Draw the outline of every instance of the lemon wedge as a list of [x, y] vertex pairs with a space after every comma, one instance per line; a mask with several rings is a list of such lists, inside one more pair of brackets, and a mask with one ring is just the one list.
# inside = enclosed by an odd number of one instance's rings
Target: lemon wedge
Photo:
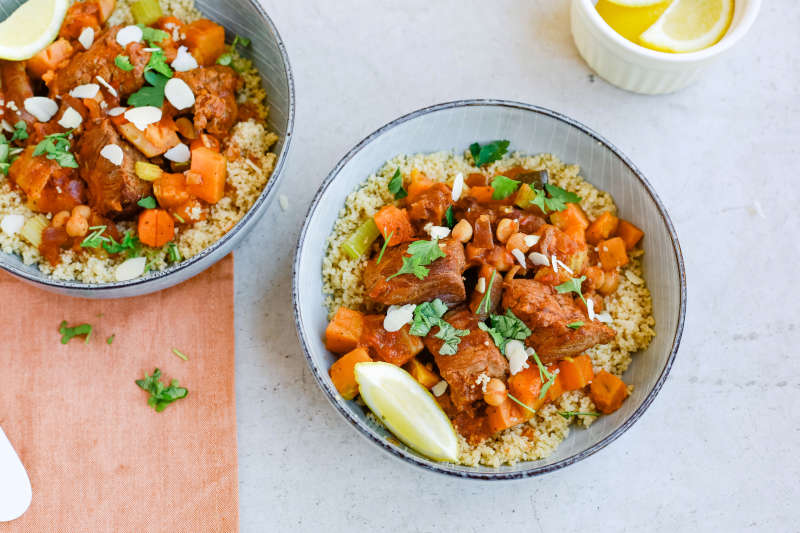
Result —
[[675, 0], [664, 12], [658, 20], [640, 36], [640, 42], [644, 45], [659, 50], [671, 52], [692, 52], [706, 48], [716, 43], [726, 32], [732, 17], [734, 6], [734, 0]]
[[355, 376], [362, 399], [370, 409], [388, 428], [396, 437], [421, 454], [437, 461], [455, 461], [458, 456], [458, 442], [456, 434], [449, 419], [431, 394], [408, 373], [399, 367], [385, 362], [363, 362], [355, 364]]
[[0, 58], [10, 60], [24, 60], [31, 57], [44, 48], [56, 38], [65, 15], [68, 5], [68, 0], [28, 0], [14, 11], [7, 19], [0, 24]]
[[605, 0], [610, 3], [615, 4], [620, 6], [631, 7], [643, 7], [652, 6], [663, 2], [666, 0]]

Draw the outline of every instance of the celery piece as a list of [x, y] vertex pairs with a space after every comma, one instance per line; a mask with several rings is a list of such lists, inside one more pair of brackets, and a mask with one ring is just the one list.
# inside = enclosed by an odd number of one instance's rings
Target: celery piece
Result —
[[362, 256], [368, 249], [371, 244], [376, 240], [380, 233], [378, 228], [373, 219], [371, 218], [366, 221], [343, 243], [342, 247], [347, 256], [352, 259], [356, 259]]
[[139, 0], [130, 5], [130, 9], [136, 23], [148, 26], [156, 22], [163, 14], [160, 6], [158, 0]]
[[162, 177], [163, 171], [159, 166], [142, 161], [135, 162], [135, 172], [139, 178], [145, 181], [152, 182]]
[[529, 207], [531, 203], [535, 196], [535, 193], [531, 186], [524, 182], [519, 188], [516, 195], [514, 202], [516, 206], [522, 209]]
[[41, 243], [42, 237], [42, 233], [49, 225], [49, 220], [44, 216], [40, 214], [37, 214], [26, 221], [20, 231], [20, 235], [32, 245], [38, 248]]

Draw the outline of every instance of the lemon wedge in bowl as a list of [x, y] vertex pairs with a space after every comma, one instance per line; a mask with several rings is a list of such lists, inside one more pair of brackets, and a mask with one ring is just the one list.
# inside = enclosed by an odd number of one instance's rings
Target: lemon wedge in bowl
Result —
[[437, 461], [455, 461], [458, 456], [458, 442], [456, 434], [450, 421], [432, 395], [407, 372], [398, 366], [383, 362], [364, 362], [355, 364], [355, 376], [362, 399], [370, 409], [398, 439], [421, 454]]
[[58, 33], [67, 10], [69, 0], [28, 0], [14, 11], [7, 19], [0, 24], [0, 58], [10, 60], [23, 60], [28, 59], [44, 48], [54, 40]]
[[708, 47], [719, 41], [728, 29], [734, 11], [734, 0], [674, 0], [655, 23], [643, 33], [639, 38], [642, 44], [653, 49], [671, 52], [694, 52]]
[[609, 3], [614, 4], [621, 6], [628, 7], [646, 7], [651, 6], [662, 3], [666, 0], [607, 0]]

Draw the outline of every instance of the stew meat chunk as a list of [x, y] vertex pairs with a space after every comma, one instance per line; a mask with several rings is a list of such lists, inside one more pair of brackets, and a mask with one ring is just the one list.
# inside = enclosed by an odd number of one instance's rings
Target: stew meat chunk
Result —
[[176, 73], [176, 77], [186, 82], [192, 90], [195, 96], [194, 115], [194, 126], [199, 130], [205, 130], [211, 134], [225, 136], [237, 120], [238, 108], [235, 93], [241, 86], [242, 80], [232, 68], [220, 65], [197, 68], [189, 71]]

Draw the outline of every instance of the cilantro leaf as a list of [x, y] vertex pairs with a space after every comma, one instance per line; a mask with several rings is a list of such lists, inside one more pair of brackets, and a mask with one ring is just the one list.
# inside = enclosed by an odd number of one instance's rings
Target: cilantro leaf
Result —
[[81, 247], [88, 248], [97, 248], [103, 244], [109, 242], [110, 238], [103, 235], [108, 226], [103, 225], [101, 226], [94, 226], [89, 228], [90, 232], [81, 243]]
[[567, 327], [573, 329], [577, 329], [583, 326], [585, 322], [581, 321], [576, 321], [567, 325]]
[[178, 380], [173, 379], [168, 386], [160, 381], [161, 375], [160, 369], [156, 368], [151, 377], [145, 373], [144, 379], [135, 380], [136, 385], [150, 394], [147, 404], [160, 413], [171, 403], [179, 399], [185, 398], [188, 394], [188, 389], [179, 386]]
[[505, 176], [499, 175], [492, 180], [491, 185], [494, 189], [492, 196], [492, 200], [502, 200], [508, 197], [516, 191], [520, 185], [520, 181], [511, 179]]
[[577, 194], [567, 191], [547, 182], [544, 186], [547, 191], [550, 195], [546, 202], [548, 208], [552, 211], [561, 211], [566, 209], [566, 203], [578, 203], [582, 200]]
[[402, 260], [403, 264], [399, 271], [387, 278], [387, 281], [401, 274], [413, 274], [419, 279], [424, 279], [429, 273], [427, 266], [437, 259], [445, 257], [446, 255], [439, 246], [437, 238], [430, 241], [420, 240], [412, 242], [408, 247], [406, 252], [410, 257], [403, 256]]
[[410, 329], [410, 334], [422, 337], [427, 335], [432, 327], [439, 324], [439, 319], [446, 313], [448, 308], [441, 300], [437, 298], [430, 302], [427, 302], [417, 305], [414, 311], [412, 323]]
[[147, 196], [137, 202], [137, 205], [143, 208], [148, 209], [152, 209], [156, 208], [156, 200], [151, 196]]
[[471, 330], [460, 330], [454, 327], [446, 321], [439, 319], [438, 321], [439, 331], [433, 336], [444, 341], [439, 351], [439, 355], [453, 355], [457, 353], [458, 346], [461, 341], [461, 337], [468, 335]]
[[67, 344], [73, 337], [85, 335], [85, 343], [88, 345], [92, 330], [92, 326], [89, 324], [82, 324], [72, 327], [67, 327], [67, 321], [65, 320], [60, 323], [59, 332], [62, 335], [61, 340], [61, 344]]
[[601, 413], [593, 412], [566, 411], [557, 413], [564, 418], [568, 419], [574, 416], [592, 416], [597, 417], [601, 416]]
[[476, 310], [476, 314], [488, 313], [492, 307], [491, 292], [494, 280], [497, 274], [496, 270], [492, 270], [491, 277], [485, 291], [484, 295], [479, 304]]
[[473, 157], [476, 167], [480, 167], [498, 160], [502, 158], [502, 156], [506, 154], [510, 141], [506, 140], [498, 140], [482, 146], [477, 142], [470, 145], [470, 151]]
[[19, 140], [24, 140], [28, 139], [29, 135], [27, 132], [27, 125], [24, 120], [19, 120], [14, 126], [14, 131], [10, 140], [12, 142]]
[[225, 66], [229, 66], [231, 64], [233, 57], [232, 53], [228, 52], [223, 54], [217, 59], [217, 64]]
[[[103, 237], [102, 246], [109, 254], [116, 254], [126, 251], [128, 258], [138, 257], [141, 252], [141, 244], [138, 237], [133, 236], [133, 232], [129, 230], [125, 234], [121, 242], [117, 243], [111, 236]], [[100, 235], [102, 238], [102, 233]]]
[[248, 47], [251, 43], [251, 41], [249, 38], [243, 37], [237, 34], [235, 37], [231, 47], [235, 49], [238, 43], [239, 44], [244, 47]]
[[482, 323], [478, 326], [489, 333], [498, 348], [504, 355], [506, 344], [511, 340], [518, 340], [523, 341], [531, 335], [531, 331], [524, 322], [515, 316], [511, 309], [508, 309], [505, 315], [489, 315], [490, 327]]
[[163, 50], [159, 49], [152, 52], [144, 71], [154, 71], [159, 73], [168, 78], [173, 78], [174, 73], [170, 66], [167, 63]]
[[136, 24], [142, 30], [143, 34], [143, 39], [148, 42], [150, 47], [155, 47], [155, 43], [159, 43], [169, 36], [169, 33], [159, 29], [145, 26], [142, 24]]
[[47, 159], [54, 160], [62, 167], [75, 168], [79, 168], [74, 155], [70, 151], [70, 142], [67, 138], [71, 131], [59, 133], [48, 135], [40, 142], [36, 146], [32, 156], [45, 155]]
[[445, 218], [444, 222], [448, 228], [453, 229], [453, 228], [455, 224], [454, 216], [453, 207], [451, 204], [447, 209], [445, 213]]
[[395, 199], [401, 199], [407, 197], [408, 195], [407, 191], [404, 189], [403, 184], [402, 176], [398, 167], [388, 184], [388, 188], [389, 192], [393, 194]]
[[548, 199], [544, 190], [542, 189], [532, 189], [535, 194], [533, 199], [530, 204], [539, 208], [543, 213], [547, 214], [548, 210], [547, 203]]
[[138, 107], [149, 106], [162, 107], [164, 99], [164, 88], [169, 78], [166, 76], [154, 70], [147, 70], [144, 74], [144, 78], [150, 85], [144, 86], [136, 92], [129, 96], [127, 102], [129, 106]]
[[561, 294], [573, 292], [577, 294], [584, 303], [585, 305], [586, 301], [581, 291], [581, 287], [583, 282], [586, 278], [586, 276], [582, 276], [579, 278], [572, 278], [568, 281], [556, 286], [555, 287], [556, 291]]
[[108, 345], [111, 345], [113, 342], [115, 338], [115, 334], [113, 334], [105, 340]]
[[122, 70], [127, 72], [133, 70], [133, 66], [130, 62], [129, 57], [125, 55], [117, 55], [115, 59], [115, 65]]

